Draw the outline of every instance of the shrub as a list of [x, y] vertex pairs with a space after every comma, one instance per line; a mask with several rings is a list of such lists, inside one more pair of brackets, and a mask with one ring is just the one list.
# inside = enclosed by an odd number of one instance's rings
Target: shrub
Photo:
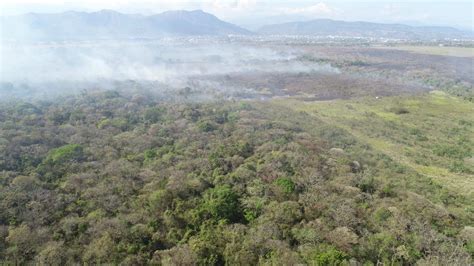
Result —
[[51, 150], [45, 160], [45, 162], [49, 163], [56, 164], [64, 163], [72, 161], [78, 161], [82, 159], [84, 155], [82, 146], [77, 144], [70, 144]]
[[114, 90], [108, 90], [103, 93], [104, 98], [109, 99], [117, 98], [120, 97], [120, 93], [118, 91]]
[[217, 129], [217, 126], [209, 121], [200, 121], [197, 126], [198, 126], [199, 129], [204, 132], [209, 132], [213, 131]]
[[151, 161], [152, 160], [156, 158], [157, 158], [158, 155], [156, 150], [152, 149], [149, 149], [144, 152], [144, 158], [145, 162]]
[[390, 261], [391, 258], [393, 258], [397, 244], [396, 238], [390, 234], [386, 232], [382, 232], [380, 233], [374, 234], [367, 237], [363, 246], [363, 250], [361, 250], [363, 254], [366, 259], [373, 262], [380, 261]]
[[145, 121], [152, 123], [156, 123], [160, 121], [162, 119], [163, 115], [166, 112], [162, 109], [164, 108], [157, 107], [153, 107], [146, 110], [144, 116]]
[[434, 147], [433, 152], [434, 154], [438, 156], [451, 158], [456, 159], [462, 159], [469, 156], [470, 154], [470, 150], [468, 147], [456, 146], [452, 146], [443, 144], [439, 144]]
[[35, 261], [40, 265], [64, 265], [66, 260], [66, 256], [67, 256], [64, 251], [63, 246], [64, 243], [51, 241], [45, 244], [45, 248], [36, 256]]
[[389, 111], [394, 113], [398, 115], [405, 114], [406, 114], [410, 113], [408, 109], [404, 107], [393, 107], [389, 109]]
[[251, 222], [255, 220], [258, 216], [258, 215], [257, 211], [248, 209], [247, 208], [244, 212], [244, 217], [247, 222]]
[[117, 256], [113, 253], [116, 246], [113, 239], [107, 232], [105, 235], [99, 238], [96, 238], [85, 248], [82, 259], [87, 264], [99, 264], [110, 263]]
[[65, 173], [73, 169], [73, 163], [79, 162], [83, 160], [85, 156], [82, 146], [77, 144], [70, 144], [51, 150], [48, 155], [38, 167], [38, 172], [43, 175], [43, 180], [47, 181], [51, 181], [55, 180], [60, 177]]
[[8, 235], [5, 240], [10, 244], [10, 248], [7, 249], [6, 252], [9, 258], [17, 264], [24, 264], [25, 261], [31, 258], [32, 254], [33, 255], [38, 244], [37, 233], [33, 231], [30, 227], [25, 224], [23, 224], [17, 227], [10, 227], [8, 231]]
[[119, 128], [117, 129], [125, 130], [127, 129], [129, 125], [127, 120], [126, 120], [122, 118], [118, 118], [112, 119], [107, 118], [100, 121], [97, 126], [100, 129], [104, 129], [110, 127]]
[[167, 190], [158, 190], [151, 193], [148, 198], [148, 204], [152, 212], [154, 212], [159, 213], [164, 211], [171, 205], [173, 198], [172, 194]]
[[350, 228], [346, 227], [339, 227], [331, 231], [327, 236], [327, 240], [329, 240], [335, 246], [343, 251], [350, 252], [353, 246], [357, 244], [358, 242], [358, 235], [353, 232]]
[[467, 242], [465, 248], [466, 246], [466, 249], [470, 255], [474, 257], [474, 240], [471, 240]]
[[363, 192], [373, 194], [376, 190], [376, 182], [374, 178], [372, 177], [365, 177], [358, 182], [357, 187], [361, 189]]
[[390, 218], [392, 214], [391, 213], [390, 211], [384, 208], [381, 208], [376, 211], [375, 211], [374, 215], [376, 220], [380, 222], [384, 222], [385, 221], [389, 218]]
[[150, 264], [155, 265], [194, 265], [198, 259], [197, 255], [195, 254], [187, 244], [176, 246], [170, 249], [164, 250], [157, 250], [154, 254], [153, 258]]
[[448, 166], [449, 171], [457, 173], [471, 173], [471, 170], [462, 162], [456, 161], [451, 164], [450, 163], [449, 168]]
[[389, 184], [384, 185], [379, 194], [380, 194], [381, 197], [392, 197], [396, 195], [396, 193], [394, 189], [396, 187], [391, 183], [387, 183]]
[[238, 196], [229, 186], [226, 185], [222, 186], [218, 186], [214, 188], [207, 190], [204, 196], [204, 202], [201, 207], [203, 212], [209, 215], [217, 221], [223, 219], [227, 220], [230, 222], [236, 222], [240, 220], [242, 216], [241, 212], [241, 208]]
[[349, 65], [354, 66], [361, 66], [361, 67], [365, 66], [369, 66], [370, 64], [366, 62], [360, 60], [357, 60], [349, 62]]
[[291, 179], [287, 178], [280, 177], [275, 180], [274, 183], [282, 189], [285, 193], [289, 194], [295, 191], [295, 184]]
[[260, 198], [256, 197], [251, 197], [253, 198], [247, 198], [244, 203], [245, 207], [244, 212], [244, 217], [247, 222], [251, 222], [257, 218], [261, 213], [264, 205], [264, 201]]
[[324, 245], [324, 244], [317, 247], [311, 256], [308, 261], [311, 265], [330, 265], [332, 266], [341, 265], [347, 260], [350, 258], [347, 254], [343, 252], [338, 250], [334, 247], [329, 245]]
[[409, 131], [411, 135], [415, 136], [417, 141], [426, 141], [429, 139], [417, 128], [411, 128], [413, 129], [409, 129], [411, 130]]

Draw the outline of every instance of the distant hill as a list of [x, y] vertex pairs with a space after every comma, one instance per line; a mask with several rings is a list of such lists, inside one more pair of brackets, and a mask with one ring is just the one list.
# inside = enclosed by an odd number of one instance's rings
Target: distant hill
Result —
[[241, 34], [250, 34], [249, 31], [232, 24], [222, 21], [213, 15], [200, 10], [190, 11], [171, 11], [149, 16], [130, 14], [125, 14], [110, 10], [101, 10], [103, 11], [89, 13], [72, 11], [54, 14], [45, 14], [31, 13], [23, 15], [6, 17], [1, 17], [1, 39], [30, 40], [54, 40], [87, 39], [132, 38], [151, 38], [169, 35], [218, 35]]
[[463, 31], [450, 27], [422, 26], [418, 27], [399, 24], [388, 24], [365, 22], [353, 22], [339, 21], [327, 19], [318, 19], [314, 20], [301, 22], [293, 22], [278, 24], [264, 26], [258, 30], [258, 34], [283, 35], [315, 35], [324, 36], [333, 35], [353, 37], [364, 37], [408, 39], [419, 39], [424, 40], [429, 39], [462, 38], [473, 38], [474, 36], [472, 32]]

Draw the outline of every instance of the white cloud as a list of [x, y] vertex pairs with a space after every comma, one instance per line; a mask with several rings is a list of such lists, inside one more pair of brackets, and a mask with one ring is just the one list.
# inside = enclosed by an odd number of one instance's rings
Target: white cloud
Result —
[[211, 8], [219, 10], [220, 9], [227, 10], [231, 9], [244, 10], [253, 9], [256, 5], [257, 4], [257, 0], [237, 0], [233, 1], [225, 0], [214, 0], [211, 4]]
[[402, 12], [402, 11], [399, 5], [393, 3], [389, 3], [389, 4], [384, 5], [382, 13], [387, 16], [399, 16]]
[[256, 6], [257, 2], [256, 0], [239, 0], [237, 4], [237, 7], [241, 9], [252, 9]]
[[326, 4], [321, 2], [310, 6], [298, 8], [281, 8], [280, 11], [285, 14], [300, 15], [334, 15], [337, 11]]
[[187, 6], [187, 5], [199, 3], [199, 1], [154, 0], [0, 0], [0, 7], [12, 7], [31, 6], [35, 7], [40, 6], [53, 6], [76, 7], [84, 8], [88, 9], [101, 8], [119, 8], [123, 7], [144, 6], [154, 6], [166, 8], [178, 7]]

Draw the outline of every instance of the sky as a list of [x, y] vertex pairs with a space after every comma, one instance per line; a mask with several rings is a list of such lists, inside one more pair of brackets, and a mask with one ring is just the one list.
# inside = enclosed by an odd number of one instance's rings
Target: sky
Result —
[[473, 19], [474, 13], [473, 4], [471, 0], [438, 1], [416, 0], [412, 1], [368, 0], [359, 1], [339, 0], [327, 0], [323, 1], [305, 0], [205, 0], [201, 1], [185, 0], [0, 0], [0, 8], [2, 15], [16, 15], [30, 12], [45, 13], [53, 13], [71, 10], [92, 12], [104, 9], [111, 9], [125, 13], [133, 13], [150, 14], [179, 9], [190, 10], [200, 9], [213, 14], [224, 20], [252, 29], [267, 24], [307, 20], [321, 18], [327, 18], [350, 21], [365, 21], [391, 23], [401, 23], [413, 25], [429, 25], [452, 26], [459, 28], [473, 30]]

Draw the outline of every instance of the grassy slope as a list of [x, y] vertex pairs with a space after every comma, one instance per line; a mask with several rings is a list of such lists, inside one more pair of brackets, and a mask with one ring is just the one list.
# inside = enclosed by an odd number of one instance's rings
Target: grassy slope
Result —
[[393, 49], [407, 51], [411, 52], [424, 54], [441, 55], [445, 56], [466, 57], [474, 57], [474, 48], [470, 47], [450, 47], [428, 46], [395, 46], [393, 47], [383, 47], [383, 49]]
[[[387, 155], [397, 162], [429, 178], [455, 193], [459, 193], [466, 196], [471, 201], [474, 197], [473, 153], [472, 148], [474, 141], [474, 104], [444, 94], [440, 92], [435, 92], [421, 97], [389, 97], [380, 99], [368, 98], [362, 99], [307, 102], [280, 100], [275, 101], [276, 104], [283, 105], [298, 111], [304, 111], [330, 124], [346, 130], [359, 140], [370, 145], [375, 149]], [[399, 114], [401, 109], [403, 114]]]

